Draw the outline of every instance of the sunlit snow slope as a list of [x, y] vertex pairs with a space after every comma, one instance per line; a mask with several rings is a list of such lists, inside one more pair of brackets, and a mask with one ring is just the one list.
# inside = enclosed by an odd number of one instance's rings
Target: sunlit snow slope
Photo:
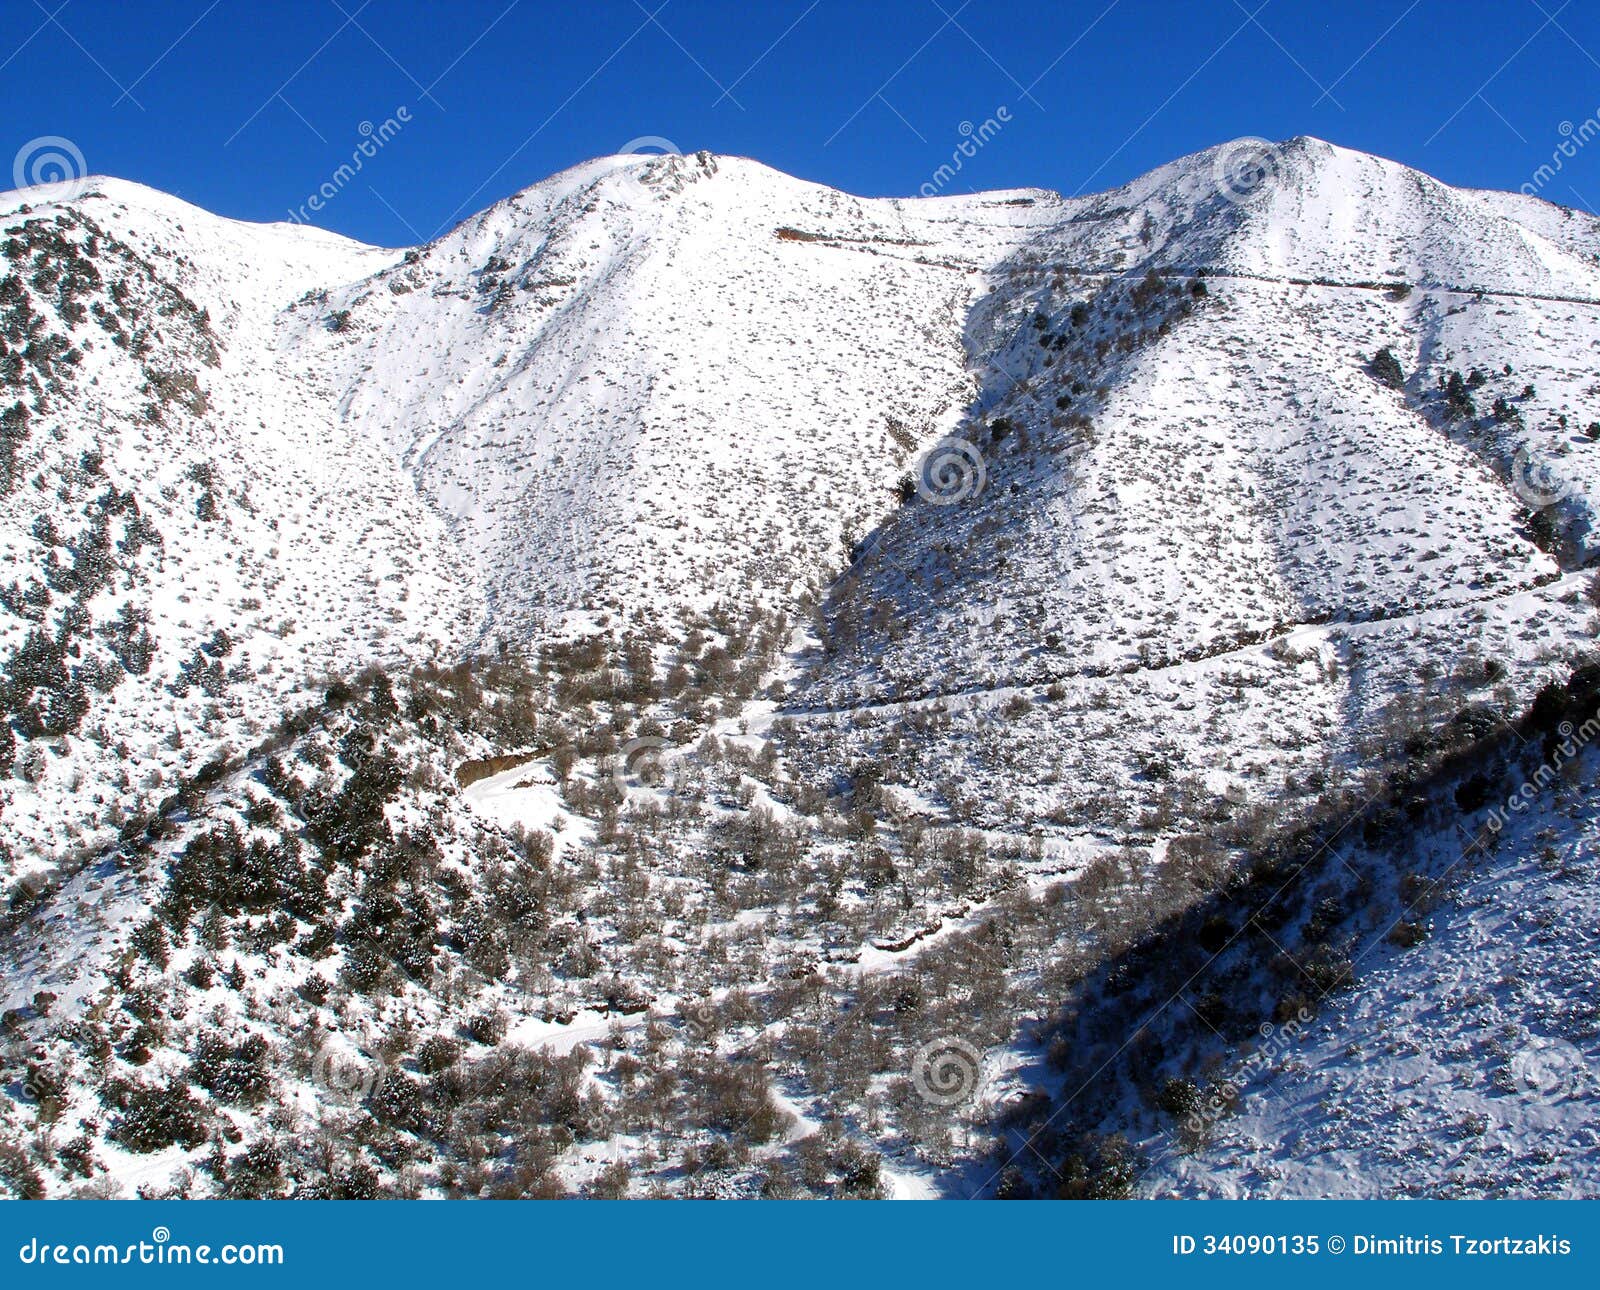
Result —
[[[681, 611], [722, 599], [794, 609], [808, 590], [824, 603], [823, 650], [806, 662], [786, 706], [839, 757], [858, 709], [956, 704], [896, 770], [920, 794], [959, 767], [975, 788], [967, 813], [1037, 823], [1069, 808], [1063, 782], [1138, 791], [1141, 764], [1173, 754], [1250, 789], [1342, 755], [1419, 665], [1504, 657], [1504, 685], [1526, 692], [1587, 628], [1588, 611], [1563, 573], [1584, 561], [1599, 478], [1593, 348], [1600, 340], [1600, 239], [1590, 218], [1513, 196], [1455, 190], [1393, 163], [1297, 138], [1238, 183], [1230, 144], [1173, 162], [1115, 192], [1070, 201], [1040, 190], [917, 200], [860, 200], [733, 157], [602, 158], [545, 180], [412, 252], [368, 249], [309, 228], [238, 225], [116, 179], [5, 196], [7, 400], [21, 408], [0, 517], [12, 582], [0, 611], [2, 648], [30, 652], [9, 694], [14, 766], [2, 803], [17, 869], [80, 851], [161, 795], [163, 778], [226, 744], [246, 745], [288, 689], [370, 657], [426, 657], [598, 628], [672, 633]], [[942, 436], [960, 436], [982, 477], [952, 505], [900, 482]], [[28, 694], [62, 676], [82, 694], [67, 713], [40, 713]], [[1440, 386], [1448, 371], [1471, 375], [1470, 416]], [[1403, 379], [1379, 380], [1371, 359], [1391, 350]]]

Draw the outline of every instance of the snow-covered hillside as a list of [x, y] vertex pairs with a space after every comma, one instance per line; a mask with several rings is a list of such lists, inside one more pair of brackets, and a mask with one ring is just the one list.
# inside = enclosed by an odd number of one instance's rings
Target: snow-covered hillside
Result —
[[1337, 816], [1346, 823], [1280, 834], [1214, 897], [1178, 914], [1170, 927], [1093, 974], [1069, 1009], [1038, 1030], [1032, 1058], [1006, 1078], [1027, 1091], [1010, 1102], [1000, 1148], [987, 1176], [1019, 1195], [1032, 1186], [1050, 1195], [1073, 1170], [1054, 1162], [1094, 1160], [1136, 1195], [1290, 1197], [1587, 1197], [1600, 1186], [1600, 1069], [1594, 1057], [1600, 1019], [1591, 966], [1597, 912], [1595, 766], [1600, 672], [1590, 667], [1545, 690], [1526, 717], [1424, 773], [1412, 772]]
[[0, 797], [10, 863], [24, 876], [44, 862], [72, 863], [170, 793], [173, 781], [229, 744], [247, 747], [312, 677], [382, 658], [453, 657], [474, 637], [482, 602], [442, 523], [397, 463], [372, 451], [330, 412], [337, 392], [280, 361], [276, 333], [280, 313], [317, 283], [360, 275], [397, 258], [314, 230], [238, 225], [123, 181], [96, 180], [67, 206], [52, 204], [48, 188], [3, 197], [6, 397], [17, 436], [8, 436], [0, 521], [7, 581], [0, 649], [11, 661], [3, 761], [10, 774]]
[[[721, 597], [783, 603], [836, 567], [844, 535], [876, 521], [916, 447], [958, 419], [974, 393], [961, 331], [984, 270], [1016, 246], [1038, 217], [1001, 197], [946, 203], [867, 202], [790, 179], [748, 160], [700, 156], [589, 163], [498, 204], [399, 265], [296, 311], [298, 359], [342, 387], [341, 417], [407, 463], [487, 576], [497, 630], [516, 633], [564, 626], [575, 610], [638, 622], [682, 603], [702, 608]], [[331, 309], [344, 321], [337, 332], [320, 325]]]
[[[1593, 646], [1592, 527], [1600, 496], [1600, 222], [1525, 197], [1454, 189], [1394, 163], [1299, 138], [1224, 144], [1081, 200], [1035, 190], [909, 200], [855, 198], [732, 156], [604, 157], [549, 178], [414, 250], [369, 249], [308, 227], [242, 225], [113, 178], [0, 196], [0, 551], [0, 871], [12, 893], [0, 995], [18, 1052], [8, 1125], [81, 1123], [74, 1160], [0, 1158], [0, 1181], [225, 1193], [406, 1190], [918, 1191], [976, 1145], [930, 1119], [898, 1076], [942, 1024], [998, 1055], [1119, 942], [1059, 912], [1085, 875], [1146, 873], [1176, 908], [1203, 898], [1274, 824], [1521, 711]], [[516, 1131], [473, 1099], [507, 1079], [498, 1061], [557, 1089]], [[384, 1140], [335, 1166], [301, 1151], [312, 1121], [338, 1111]], [[264, 1138], [229, 1118], [273, 1087], [291, 1108]], [[386, 1078], [392, 1106], [329, 1077], [353, 1052]], [[1200, 838], [1215, 855], [1169, 889], [1161, 875]], [[251, 1068], [244, 1100], [214, 1066]], [[1073, 927], [1099, 948], [1061, 958]]]

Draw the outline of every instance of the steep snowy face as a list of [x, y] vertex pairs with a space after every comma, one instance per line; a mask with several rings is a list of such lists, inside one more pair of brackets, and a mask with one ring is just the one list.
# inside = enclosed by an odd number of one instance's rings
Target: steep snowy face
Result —
[[[0, 656], [5, 658], [6, 835], [20, 865], [86, 854], [168, 794], [172, 778], [228, 743], [245, 747], [309, 678], [381, 658], [455, 653], [472, 637], [477, 614], [470, 586], [441, 523], [397, 465], [371, 453], [334, 414], [332, 391], [282, 362], [274, 337], [275, 317], [303, 293], [364, 276], [398, 257], [313, 230], [234, 224], [133, 184], [95, 178], [80, 196], [46, 188], [0, 197], [4, 459], [0, 493], [0, 546], [7, 571], [0, 610]], [[358, 463], [359, 485], [336, 468]]]
[[[1016, 575], [1079, 586], [1116, 549], [1172, 578], [1214, 565], [1217, 544], [1231, 551], [1223, 605], [1208, 593], [1182, 632], [1289, 622], [1436, 602], [1439, 572], [1394, 557], [1380, 511], [1403, 509], [1421, 549], [1461, 546], [1462, 580], [1550, 574], [1521, 534], [1527, 506], [1504, 486], [1514, 464], [1560, 472], [1586, 413], [1584, 300], [1595, 298], [1595, 266], [1581, 230], [1550, 228], [1541, 204], [1457, 191], [1395, 164], [1302, 138], [1263, 154], [1229, 144], [1170, 164], [1117, 191], [1069, 202], [1045, 193], [870, 202], [793, 180], [749, 161], [707, 156], [599, 160], [549, 179], [345, 291], [303, 302], [285, 316], [283, 346], [339, 395], [340, 418], [405, 462], [487, 581], [495, 631], [508, 636], [658, 617], [724, 597], [783, 604], [836, 573], [843, 552], [896, 513], [896, 481], [942, 435], [982, 439], [997, 416], [1046, 435], [1101, 416], [1070, 451], [1074, 426], [1053, 446], [1084, 478], [1066, 498], [1057, 469], [1013, 509], [1050, 532], [1047, 568], [1016, 560]], [[1427, 406], [1440, 371], [1482, 374], [1481, 409], [1508, 400], [1491, 436], [1443, 425]], [[1099, 647], [1122, 655], [1143, 611], [1137, 597], [1110, 613]], [[1408, 379], [1398, 393], [1371, 377], [1370, 358], [1388, 346]], [[1195, 481], [1130, 506], [1142, 473]], [[1581, 536], [1587, 503], [1568, 500], [1562, 527]], [[974, 513], [938, 512], [959, 538]], [[1021, 435], [991, 453], [997, 460], [1028, 447]], [[1138, 282], [1151, 267], [1167, 275], [1159, 290]], [[1593, 463], [1571, 462], [1586, 489]]]
[[[1596, 222], [1518, 196], [1456, 191], [1393, 164], [1298, 140], [1224, 145], [1082, 200], [1029, 191], [909, 201], [858, 200], [731, 157], [600, 158], [499, 203], [425, 248], [384, 252], [303, 228], [241, 226], [119, 181], [0, 197], [0, 869], [13, 907], [0, 925], [1, 1082], [0, 1189], [68, 1191], [84, 1176], [225, 1194], [355, 1194], [412, 1185], [392, 1161], [424, 1162], [429, 1192], [480, 1191], [477, 1163], [517, 1161], [505, 1195], [595, 1182], [597, 1162], [638, 1157], [642, 1179], [692, 1190], [684, 1142], [721, 1140], [727, 1058], [767, 1124], [752, 1152], [804, 1151], [786, 1112], [952, 1160], [951, 1122], [899, 1093], [933, 1033], [981, 1040], [985, 1082], [1016, 1068], [1008, 1045], [1133, 937], [1167, 958], [1160, 922], [1276, 871], [1287, 844], [1326, 851], [1314, 825], [1401, 834], [1426, 812], [1451, 844], [1487, 782], [1413, 793], [1432, 753], [1478, 750], [1595, 639], [1592, 515], [1600, 489], [1600, 276]], [[618, 1023], [644, 1041], [599, 1072], [576, 1051]], [[278, 1143], [306, 1147], [283, 1179], [255, 1175]], [[559, 1164], [535, 1178], [517, 1153], [543, 1141]], [[46, 1115], [84, 1126], [86, 1146], [55, 1142]], [[1374, 852], [1387, 895], [1416, 877]], [[565, 1088], [597, 1114], [577, 1144]], [[856, 1174], [852, 1144], [810, 1176]], [[201, 1169], [218, 1140], [241, 1149]]]
[[705, 155], [591, 163], [500, 204], [334, 301], [343, 325], [330, 332], [322, 304], [292, 312], [300, 361], [348, 388], [341, 405], [347, 424], [398, 454], [453, 523], [462, 547], [486, 573], [498, 631], [514, 635], [562, 626], [572, 610], [641, 619], [726, 598], [781, 604], [840, 564], [845, 533], [863, 531], [889, 506], [893, 483], [919, 445], [959, 418], [975, 392], [962, 341], [964, 319], [990, 265], [1020, 245], [1052, 201], [1023, 195], [927, 202], [864, 201], [782, 176], [753, 162]]
[[[1153, 792], [1141, 766], [1203, 763], [1236, 788], [1313, 772], [1355, 746], [1423, 661], [1471, 672], [1494, 657], [1496, 681], [1521, 693], [1584, 629], [1586, 611], [1559, 575], [1585, 557], [1596, 493], [1597, 224], [1526, 198], [1455, 190], [1392, 163], [1301, 138], [1271, 149], [1232, 143], [1171, 163], [1116, 191], [1076, 200], [1033, 191], [913, 200], [859, 200], [732, 157], [596, 159], [497, 204], [425, 248], [384, 252], [302, 227], [238, 225], [119, 180], [7, 197], [8, 423], [4, 542], [17, 569], [0, 632], [25, 661], [7, 697], [26, 770], [8, 810], [32, 851], [78, 847], [144, 810], [179, 764], [250, 737], [287, 688], [375, 657], [424, 657], [597, 630], [672, 638], [685, 614], [719, 601], [788, 611], [824, 601], [826, 653], [798, 675], [789, 705], [839, 756], [861, 751], [832, 725], [873, 704], [907, 713], [959, 697], [962, 719], [909, 745], [903, 776], [917, 794], [964, 766], [988, 821], [1069, 817], [1059, 784]], [[73, 696], [59, 719], [34, 712], [61, 680]], [[69, 844], [45, 840], [59, 811], [85, 831]], [[135, 777], [117, 747], [155, 759]], [[1108, 721], [1126, 757], [1101, 755]], [[117, 783], [97, 805], [81, 783]]]
[[[1560, 239], [1536, 212], [1556, 210], [1537, 200], [1456, 189], [1402, 165], [1309, 138], [1291, 140], [1267, 166], [1258, 191], [1242, 198], [1248, 234], [1236, 243], [1233, 267], [1282, 275], [1364, 280], [1391, 280], [1508, 293], [1593, 296], [1597, 221], [1581, 215], [1588, 228]], [[1226, 157], [1226, 147], [1211, 154]]]
[[1587, 634], [1587, 611], [1559, 575], [1584, 557], [1597, 480], [1600, 403], [1588, 359], [1600, 328], [1600, 276], [1583, 237], [1517, 201], [1454, 191], [1401, 166], [1299, 139], [1271, 152], [1241, 181], [1227, 146], [1180, 161], [1114, 193], [1067, 205], [991, 278], [993, 289], [968, 318], [977, 392], [946, 459], [952, 488], [943, 496], [915, 494], [882, 525], [834, 596], [835, 650], [793, 700], [822, 757], [875, 755], [884, 735], [850, 733], [863, 707], [919, 732], [900, 747], [898, 775], [917, 793], [942, 779], [984, 823], [1102, 813], [1107, 790], [1150, 801], [1179, 766], [1242, 794], [1342, 761], [1417, 679], [1457, 671], [1522, 689], [1548, 677], [1547, 661]]

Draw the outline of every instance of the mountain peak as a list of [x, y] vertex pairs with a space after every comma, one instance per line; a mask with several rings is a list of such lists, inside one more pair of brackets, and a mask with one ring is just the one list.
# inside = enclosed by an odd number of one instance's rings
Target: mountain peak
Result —
[[[186, 1193], [541, 1192], [594, 1185], [603, 1161], [626, 1161], [638, 1190], [757, 1189], [762, 1169], [791, 1190], [895, 1170], [962, 1169], [977, 1107], [1011, 1107], [1041, 1056], [1095, 1063], [1203, 972], [1200, 1079], [1228, 1070], [1226, 1046], [1316, 995], [1326, 1030], [1365, 947], [1426, 958], [1444, 938], [1416, 923], [1496, 797], [1526, 806], [1513, 778], [1444, 784], [1434, 752], [1478, 755], [1534, 698], [1553, 724], [1551, 688], [1594, 643], [1591, 558], [1600, 511], [1600, 276], [1593, 227], [1308, 139], [1231, 141], [1086, 198], [1019, 191], [926, 199], [863, 199], [713, 153], [597, 157], [509, 197], [413, 252], [374, 251], [307, 228], [227, 221], [121, 180], [89, 181], [69, 218], [6, 220], [0, 432], [0, 874], [11, 893], [0, 933], [3, 1082], [83, 1138], [63, 1147], [0, 1103], [0, 1187], [28, 1160], [30, 1192], [152, 1186], [156, 1164]], [[937, 1034], [985, 1085], [966, 1112], [901, 1093]], [[1155, 1044], [1123, 1047], [1136, 1113], [1170, 1085]], [[1411, 1186], [1419, 1159], [1466, 1177], [1453, 1115], [1447, 1151], [1371, 1162]], [[1441, 837], [1407, 856], [1353, 852], [1426, 818]], [[1041, 998], [1084, 1026], [1036, 1044]], [[1549, 897], [1582, 885], [1533, 856], [1521, 858]], [[1588, 945], [1538, 964], [1582, 986]], [[1499, 988], [1511, 963], [1480, 979], [1491, 1008], [1532, 997]], [[1508, 862], [1483, 845], [1474, 882]], [[1351, 815], [1379, 783], [1403, 794]], [[752, 1122], [735, 1152], [705, 1149]]]

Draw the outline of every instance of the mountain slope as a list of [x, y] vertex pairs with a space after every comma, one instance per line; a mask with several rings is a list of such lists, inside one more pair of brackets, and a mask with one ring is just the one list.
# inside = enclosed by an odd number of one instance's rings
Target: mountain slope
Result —
[[[921, 732], [891, 775], [923, 794], [937, 769], [961, 790], [941, 796], [963, 819], [992, 826], [1020, 810], [1029, 822], [1062, 810], [1095, 812], [1110, 792], [1129, 795], [1132, 811], [1159, 805], [1172, 772], [1205, 773], [1211, 789], [1250, 792], [1343, 763], [1421, 673], [1461, 668], [1528, 694], [1550, 675], [1547, 653], [1588, 634], [1588, 613], [1557, 575], [1585, 560], [1596, 453], [1586, 430], [1597, 406], [1582, 353], [1592, 340], [1600, 295], [1594, 264], [1489, 211], [1491, 204], [1386, 162], [1300, 139], [1273, 153], [1269, 177], [1243, 195], [1219, 189], [1214, 177], [1228, 147], [1165, 167], [1120, 191], [1074, 204], [1017, 257], [969, 327], [982, 387], [961, 432], [982, 455], [982, 489], [963, 489], [955, 506], [915, 497], [883, 526], [838, 592], [834, 647], [794, 701], [823, 744], [871, 756], [881, 737], [850, 732], [855, 710], [870, 706], [893, 721], [928, 707], [953, 709], [948, 731]], [[1372, 363], [1380, 349], [1395, 355], [1401, 377], [1386, 381]], [[1473, 392], [1455, 404], [1443, 386], [1447, 370]]]
[[1026, 1091], [1003, 1108], [999, 1160], [979, 1177], [1017, 1195], [1032, 1185], [1048, 1195], [1063, 1184], [1058, 1162], [1077, 1154], [1110, 1162], [1112, 1136], [1135, 1144], [1118, 1163], [1139, 1162], [1122, 1180], [1137, 1194], [1258, 1197], [1583, 1196], [1594, 1194], [1600, 1085], [1594, 1074], [1597, 1011], [1590, 971], [1594, 918], [1596, 670], [1591, 667], [1548, 689], [1516, 725], [1436, 740], [1444, 755], [1425, 768], [1415, 763], [1332, 816], [1274, 835], [1214, 894], [1091, 975], [1057, 1019], [1035, 1031], [1042, 1055], [1017, 1072]]
[[749, 161], [700, 155], [622, 164], [598, 162], [558, 176], [475, 217], [441, 240], [331, 302], [349, 311], [348, 330], [330, 334], [309, 319], [299, 339], [300, 360], [344, 386], [341, 416], [410, 464], [420, 484], [454, 520], [459, 541], [490, 574], [497, 622], [513, 633], [559, 625], [563, 614], [582, 609], [632, 616], [728, 596], [785, 601], [835, 563], [844, 531], [875, 519], [915, 446], [956, 415], [971, 393], [960, 329], [981, 270], [1025, 232], [1029, 210], [982, 198], [924, 214], [919, 203], [867, 202], [789, 179]]
[[[173, 777], [224, 743], [263, 729], [308, 676], [386, 656], [419, 657], [462, 648], [477, 612], [470, 584], [438, 520], [404, 475], [327, 416], [329, 394], [279, 362], [272, 337], [277, 314], [318, 281], [357, 274], [390, 257], [311, 230], [251, 227], [220, 220], [135, 185], [106, 179], [64, 207], [32, 193], [5, 199], [7, 393], [20, 434], [9, 442], [0, 530], [13, 580], [0, 628], [0, 648], [11, 658], [8, 731], [35, 737], [4, 759], [18, 768], [1, 803], [18, 863], [78, 856], [164, 796]], [[54, 689], [69, 697], [59, 714], [35, 718], [38, 693]], [[359, 460], [363, 486], [355, 490], [330, 467]]]
[[[953, 1036], [982, 1059], [983, 1089], [1011, 1088], [1030, 1023], [1069, 1003], [1152, 922], [1210, 899], [1283, 823], [1360, 797], [1516, 717], [1593, 646], [1592, 543], [1600, 422], [1600, 225], [1517, 196], [1457, 190], [1393, 163], [1301, 139], [1224, 144], [1081, 200], [1035, 190], [920, 200], [864, 200], [711, 154], [596, 159], [506, 199], [423, 248], [385, 252], [300, 227], [239, 225], [115, 179], [0, 198], [4, 480], [0, 532], [14, 581], [0, 588], [3, 864], [14, 902], [0, 949], [7, 1048], [0, 1176], [14, 1191], [135, 1188], [191, 1194], [546, 1194], [558, 1190], [859, 1195], [924, 1192], [980, 1156], [983, 1108], [927, 1097], [925, 1049]], [[57, 1124], [79, 1145], [64, 1153], [16, 1145]], [[272, 1097], [284, 1110], [264, 1127], [240, 1112]]]

